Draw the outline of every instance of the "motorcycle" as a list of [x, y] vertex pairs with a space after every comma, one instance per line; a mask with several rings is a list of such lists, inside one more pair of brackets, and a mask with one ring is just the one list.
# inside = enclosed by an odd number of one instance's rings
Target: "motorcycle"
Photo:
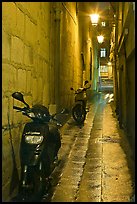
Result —
[[19, 199], [24, 202], [29, 201], [36, 201], [41, 195], [47, 191], [50, 185], [50, 176], [58, 161], [58, 152], [61, 146], [61, 136], [59, 131], [60, 123], [58, 123], [56, 116], [57, 114], [50, 115], [48, 108], [42, 105], [37, 104], [31, 107], [27, 104], [24, 100], [23, 94], [19, 92], [14, 92], [12, 95], [13, 98], [23, 103], [26, 106], [22, 108], [21, 107], [13, 106], [13, 109], [15, 109], [32, 120], [26, 123], [23, 130], [21, 141], [20, 149], [20, 153], [21, 171], [19, 185]]
[[70, 90], [74, 91], [75, 97], [75, 103], [72, 109], [72, 115], [74, 120], [79, 124], [83, 124], [84, 120], [85, 122], [87, 112], [86, 107], [86, 90], [90, 88], [91, 87], [85, 88], [80, 88], [77, 90], [73, 90], [75, 89], [71, 87]]

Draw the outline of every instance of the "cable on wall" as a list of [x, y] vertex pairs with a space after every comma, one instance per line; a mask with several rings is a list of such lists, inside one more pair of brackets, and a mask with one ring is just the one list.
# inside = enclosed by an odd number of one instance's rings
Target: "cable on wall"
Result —
[[63, 2], [62, 4], [69, 14], [73, 20], [75, 24], [77, 24], [75, 20], [70, 12], [67, 8], [65, 4]]

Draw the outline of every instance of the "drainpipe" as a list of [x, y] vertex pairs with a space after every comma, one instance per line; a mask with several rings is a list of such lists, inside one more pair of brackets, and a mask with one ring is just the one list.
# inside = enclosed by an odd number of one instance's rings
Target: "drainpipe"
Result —
[[55, 60], [55, 64], [54, 62], [55, 70], [55, 96], [56, 110], [58, 113], [60, 106], [59, 108], [60, 104], [60, 27], [61, 11], [61, 2], [55, 2], [55, 20], [54, 18], [55, 22], [55, 54], [54, 52]]

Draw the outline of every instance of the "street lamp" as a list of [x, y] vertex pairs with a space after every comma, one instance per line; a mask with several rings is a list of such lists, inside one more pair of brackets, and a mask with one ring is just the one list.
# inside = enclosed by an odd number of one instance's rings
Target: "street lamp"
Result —
[[[93, 26], [97, 26], [98, 24], [99, 19], [99, 15], [95, 13], [96, 14], [91, 14], [90, 17], [92, 25]], [[104, 41], [104, 37], [102, 35], [98, 35], [100, 36], [97, 36], [98, 43], [100, 43], [100, 44]]]
[[93, 26], [97, 26], [98, 25], [99, 15], [97, 14], [91, 14], [90, 16], [91, 22]]
[[99, 44], [103, 43], [104, 39], [104, 36], [100, 35], [98, 36], [97, 37], [98, 43], [101, 43]]
[[112, 64], [109, 60], [108, 65], [109, 66], [113, 65]]

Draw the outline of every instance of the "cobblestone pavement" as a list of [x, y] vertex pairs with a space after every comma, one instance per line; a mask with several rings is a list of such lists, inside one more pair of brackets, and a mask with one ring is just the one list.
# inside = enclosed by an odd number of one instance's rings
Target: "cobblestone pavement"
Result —
[[134, 165], [131, 156], [130, 147], [125, 136], [122, 131], [118, 127], [118, 123], [116, 118], [112, 111], [112, 107], [108, 100], [105, 96], [105, 94], [97, 94], [91, 102], [89, 102], [89, 111], [87, 114], [86, 120], [83, 127], [78, 127], [75, 123], [71, 116], [69, 120], [63, 127], [61, 130], [62, 136], [62, 146], [59, 152], [59, 158], [62, 162], [62, 169], [55, 185], [52, 197], [50, 202], [130, 202], [130, 199], [134, 192], [134, 178], [132, 168]]

